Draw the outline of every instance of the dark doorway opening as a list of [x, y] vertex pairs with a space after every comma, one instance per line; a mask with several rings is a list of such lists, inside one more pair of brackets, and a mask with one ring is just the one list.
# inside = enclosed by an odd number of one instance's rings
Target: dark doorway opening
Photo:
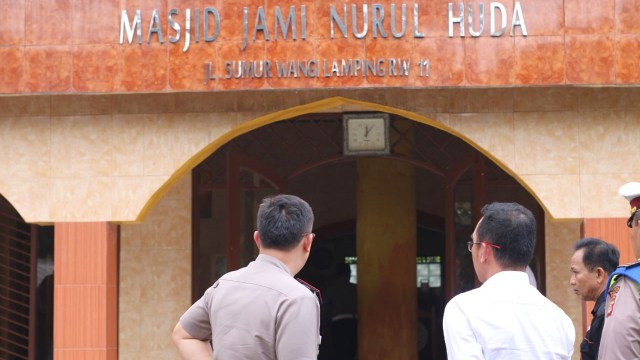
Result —
[[[226, 272], [244, 266], [258, 255], [251, 235], [255, 229], [255, 214], [260, 201], [266, 195], [285, 192], [299, 195], [310, 203], [316, 216], [316, 239], [309, 261], [299, 275], [320, 289], [327, 289], [336, 279], [336, 265], [343, 263], [357, 266], [355, 235], [356, 202], [355, 197], [357, 180], [356, 163], [358, 157], [343, 155], [343, 132], [342, 113], [307, 115], [266, 125], [231, 140], [193, 170], [193, 275], [193, 299], [197, 299], [217, 278]], [[416, 170], [417, 256], [415, 260], [417, 276], [420, 282], [416, 283], [416, 304], [418, 311], [416, 323], [406, 326], [418, 326], [418, 343], [416, 348], [420, 359], [446, 359], [441, 330], [442, 312], [446, 301], [456, 294], [478, 286], [466, 244], [479, 218], [482, 205], [495, 201], [518, 202], [530, 209], [539, 221], [538, 238], [534, 260], [531, 266], [538, 280], [539, 289], [544, 293], [544, 212], [527, 190], [496, 164], [461, 139], [436, 128], [391, 115], [390, 122], [391, 152], [383, 157], [413, 164]], [[320, 359], [332, 359], [331, 338], [327, 317], [323, 314], [323, 340]]]

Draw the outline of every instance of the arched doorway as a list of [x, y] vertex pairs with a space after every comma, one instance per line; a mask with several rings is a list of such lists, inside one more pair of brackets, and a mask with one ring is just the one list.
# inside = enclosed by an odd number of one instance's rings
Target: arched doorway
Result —
[[[415, 306], [414, 321], [400, 326], [414, 327], [411, 333], [417, 344], [415, 349], [403, 349], [413, 354], [405, 357], [399, 354], [398, 359], [440, 359], [445, 357], [441, 328], [442, 311], [446, 301], [456, 294], [478, 285], [466, 246], [483, 204], [495, 201], [509, 201], [518, 202], [531, 209], [539, 220], [538, 242], [532, 268], [537, 277], [540, 289], [544, 293], [544, 214], [537, 202], [517, 181], [484, 155], [462, 140], [444, 131], [395, 115], [389, 115], [389, 131], [390, 151], [386, 154], [355, 156], [344, 154], [344, 125], [342, 112], [306, 115], [269, 124], [235, 138], [223, 146], [193, 170], [193, 263], [193, 298], [198, 298], [210, 284], [227, 271], [246, 265], [257, 255], [251, 234], [255, 228], [255, 213], [261, 197], [278, 192], [289, 192], [300, 196], [310, 203], [316, 216], [315, 232], [318, 236], [308, 263], [299, 275], [324, 290], [336, 279], [335, 265], [347, 263], [357, 273], [359, 256], [356, 244], [358, 211], [356, 193], [360, 182], [357, 164], [363, 159], [378, 158], [409, 165], [414, 171], [415, 220], [412, 225], [415, 231], [414, 255], [404, 261], [414, 263], [413, 302], [405, 306]], [[325, 317], [320, 359], [335, 359], [331, 347], [331, 334]], [[355, 281], [370, 277], [393, 277], [393, 271], [389, 274], [373, 274], [360, 271]], [[389, 191], [393, 192], [394, 184], [389, 184]]]

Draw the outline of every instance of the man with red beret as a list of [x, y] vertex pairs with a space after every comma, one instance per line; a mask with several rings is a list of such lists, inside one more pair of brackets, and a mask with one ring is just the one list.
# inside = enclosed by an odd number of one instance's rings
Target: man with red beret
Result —
[[[640, 260], [620, 267], [611, 274], [607, 290], [607, 297], [605, 309], [605, 320], [598, 359], [640, 359]], [[619, 189], [619, 194], [624, 197], [630, 202], [631, 214], [627, 222], [628, 227], [631, 228], [631, 244], [635, 258], [640, 258], [640, 183], [632, 182], [624, 185]]]

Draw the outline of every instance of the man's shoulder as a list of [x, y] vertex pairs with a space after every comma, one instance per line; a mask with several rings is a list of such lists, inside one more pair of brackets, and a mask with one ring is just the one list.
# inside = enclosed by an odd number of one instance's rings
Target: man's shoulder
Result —
[[633, 269], [634, 268], [640, 268], [640, 260], [635, 260], [637, 261], [630, 262], [619, 266], [619, 268]]
[[610, 279], [610, 285], [620, 282], [627, 281], [632, 281], [640, 285], [640, 261], [636, 261], [634, 262], [628, 263], [620, 266], [611, 274]]
[[456, 295], [447, 303], [446, 308], [454, 305], [464, 306], [463, 307], [467, 304], [477, 304], [482, 296], [481, 297], [480, 288], [476, 288], [461, 293]]
[[289, 274], [276, 267], [269, 265], [255, 263], [255, 266], [247, 267], [226, 274], [219, 280], [244, 284], [243, 286], [256, 286], [264, 291], [273, 291], [281, 294], [287, 297], [309, 296], [314, 297], [313, 293], [306, 287]]
[[536, 291], [531, 291], [526, 293], [525, 295], [528, 301], [527, 303], [531, 310], [532, 311], [537, 311], [537, 309], [544, 309], [540, 314], [548, 314], [550, 319], [561, 320], [571, 322], [570, 318], [564, 310], [553, 301], [538, 291], [537, 289], [533, 288]]

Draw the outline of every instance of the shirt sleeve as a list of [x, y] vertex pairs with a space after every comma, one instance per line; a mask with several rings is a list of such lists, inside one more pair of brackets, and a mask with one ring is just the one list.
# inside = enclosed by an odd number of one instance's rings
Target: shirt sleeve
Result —
[[462, 360], [485, 359], [483, 354], [481, 345], [477, 341], [468, 319], [454, 298], [446, 305], [443, 320], [443, 328], [446, 346], [447, 354], [449, 360]]
[[213, 286], [206, 291], [204, 295], [189, 308], [181, 317], [179, 321], [184, 330], [196, 339], [203, 340], [211, 340], [212, 336], [212, 332], [210, 320], [210, 314], [211, 294]]
[[564, 316], [565, 320], [565, 334], [566, 332], [568, 338], [567, 341], [566, 345], [566, 349], [568, 356], [568, 358], [571, 358], [573, 354], [574, 350], [575, 338], [575, 331], [576, 331], [573, 323], [569, 317], [568, 317], [565, 312]]
[[319, 329], [320, 321], [320, 310], [318, 301], [316, 297], [309, 293], [310, 295], [291, 298], [286, 301], [278, 312], [276, 328], [276, 354], [278, 360], [304, 360], [311, 359], [316, 360], [318, 355], [320, 339]]

